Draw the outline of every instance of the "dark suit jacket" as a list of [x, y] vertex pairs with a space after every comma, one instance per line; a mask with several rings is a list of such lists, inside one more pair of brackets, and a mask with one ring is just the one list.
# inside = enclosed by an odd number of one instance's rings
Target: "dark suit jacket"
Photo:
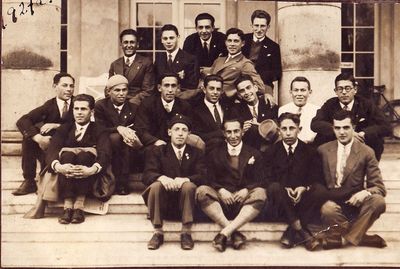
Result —
[[[127, 101], [125, 103], [120, 114], [116, 110], [110, 98], [105, 98], [96, 102], [94, 110], [94, 114], [96, 122], [97, 123], [104, 128], [110, 133], [117, 132], [117, 126], [128, 126], [134, 123], [137, 112], [138, 106], [134, 104]], [[131, 129], [135, 129], [133, 124]]]
[[169, 69], [167, 62], [167, 52], [158, 53], [156, 54], [155, 65], [156, 74], [157, 82], [164, 73], [169, 72], [177, 73], [183, 70], [184, 72], [184, 79], [181, 80], [181, 90], [190, 89], [197, 89], [199, 81], [199, 77], [200, 73], [198, 63], [196, 57], [180, 49], [177, 53], [172, 65], [172, 70]]
[[197, 59], [200, 67], [205, 67], [203, 66], [210, 67], [217, 57], [227, 54], [225, 43], [226, 38], [224, 34], [215, 30], [212, 34], [209, 51], [208, 55], [205, 55], [203, 48], [203, 42], [197, 32], [190, 35], [184, 40], [183, 50], [191, 54], [196, 56]]
[[[257, 114], [258, 115], [257, 120], [260, 123], [267, 119], [271, 119], [276, 120], [278, 112], [278, 106], [271, 107], [269, 103], [267, 104], [263, 96], [258, 98], [259, 102]], [[253, 147], [259, 149], [264, 140], [259, 134], [257, 125], [252, 125], [252, 127], [247, 131], [243, 137], [244, 143]], [[243, 121], [252, 120], [253, 116], [249, 108], [248, 107], [246, 102], [242, 101], [233, 107], [233, 113], [236, 117], [240, 117]]]
[[172, 178], [179, 177], [188, 177], [190, 181], [199, 186], [203, 184], [206, 176], [206, 169], [204, 155], [199, 149], [186, 145], [181, 164], [180, 164], [170, 143], [157, 147], [152, 150], [147, 152], [144, 172], [143, 177], [144, 184], [150, 185], [161, 176], [164, 175]]
[[299, 186], [303, 186], [305, 187], [311, 185], [315, 182], [323, 183], [323, 176], [317, 152], [312, 146], [306, 144], [300, 140], [298, 140], [298, 144], [294, 152], [292, 167], [292, 172], [288, 173], [289, 169], [288, 155], [285, 149], [282, 141], [279, 142], [271, 146], [264, 154], [264, 160], [266, 172], [266, 181], [267, 185], [276, 182], [280, 183], [282, 186], [287, 187], [295, 188]]
[[[391, 134], [391, 129], [390, 125], [379, 108], [375, 106], [372, 102], [360, 96], [355, 96], [355, 99], [352, 111], [355, 116], [355, 130], [358, 132], [363, 131], [365, 132], [366, 144], [374, 148], [374, 145], [383, 145], [383, 137]], [[320, 145], [328, 141], [336, 140], [336, 138], [332, 128], [333, 122], [333, 116], [335, 112], [342, 109], [339, 103], [339, 99], [337, 97], [333, 97], [325, 102], [321, 108], [317, 111], [317, 115], [312, 119], [311, 128], [317, 135], [315, 139], [315, 144]]]
[[16, 124], [18, 128], [25, 138], [30, 138], [40, 133], [40, 129], [39, 125], [42, 125], [46, 123], [64, 123], [69, 122], [73, 120], [72, 110], [73, 104], [72, 99], [68, 113], [65, 119], [61, 119], [61, 116], [57, 105], [56, 98], [52, 98], [44, 103], [43, 105], [36, 108], [28, 113], [24, 115], [18, 120]]
[[49, 167], [53, 161], [59, 159], [59, 154], [60, 150], [64, 147], [69, 147], [73, 148], [80, 147], [95, 147], [97, 152], [97, 156], [96, 160], [103, 168], [105, 170], [110, 161], [111, 155], [111, 148], [109, 139], [107, 134], [102, 127], [94, 122], [90, 122], [83, 137], [81, 141], [76, 141], [75, 136], [76, 127], [75, 122], [70, 122], [65, 124], [64, 124], [58, 128], [55, 134], [52, 138], [48, 149], [46, 155], [46, 163]]
[[208, 185], [217, 190], [224, 188], [231, 192], [235, 192], [245, 188], [252, 189], [258, 187], [263, 187], [265, 184], [264, 164], [260, 152], [244, 144], [239, 155], [239, 176], [234, 172], [229, 163], [227, 145], [224, 143], [210, 153], [207, 158], [208, 180], [207, 185]]
[[[138, 54], [136, 54], [135, 59], [130, 66], [126, 77], [129, 83], [128, 86], [128, 98], [132, 100], [134, 103], [139, 104], [144, 98], [153, 94], [154, 90], [155, 82], [154, 69], [152, 61], [148, 58]], [[124, 75], [124, 58], [122, 57], [113, 62], [110, 66], [109, 73], [109, 77], [110, 77], [116, 74]]]
[[329, 198], [336, 200], [340, 200], [343, 202], [349, 198], [352, 194], [364, 189], [365, 175], [366, 177], [366, 190], [374, 194], [386, 195], [386, 190], [382, 180], [382, 178], [378, 163], [371, 148], [357, 141], [354, 141], [344, 169], [344, 173], [341, 187], [335, 189], [337, 158], [338, 141], [336, 140], [327, 143], [319, 147], [318, 150], [322, 160], [322, 165], [325, 181], [325, 185], [329, 190]]
[[[265, 85], [273, 86], [272, 82], [280, 79], [282, 75], [282, 69], [280, 48], [279, 44], [266, 37], [262, 42], [262, 47], [261, 47], [257, 61], [255, 63], [255, 68], [260, 75]], [[253, 41], [253, 34], [249, 33], [244, 36], [245, 45], [242, 49], [243, 53], [248, 59], [250, 54], [251, 44]]]
[[171, 112], [169, 114], [164, 108], [161, 100], [161, 96], [158, 94], [145, 99], [141, 104], [138, 109], [136, 120], [136, 126], [140, 140], [146, 146], [152, 144], [160, 139], [165, 141], [169, 141], [169, 137], [167, 133], [168, 125], [169, 120], [176, 114], [181, 114], [187, 116], [191, 119], [191, 108], [189, 104], [185, 101], [175, 97], [175, 102]]

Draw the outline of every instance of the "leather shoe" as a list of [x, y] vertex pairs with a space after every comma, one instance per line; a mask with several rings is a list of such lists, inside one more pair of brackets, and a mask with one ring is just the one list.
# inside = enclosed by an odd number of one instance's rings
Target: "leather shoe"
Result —
[[180, 236], [181, 244], [181, 248], [184, 250], [189, 250], [193, 249], [194, 245], [193, 239], [192, 238], [190, 234], [186, 233], [182, 233]]
[[303, 229], [300, 229], [297, 233], [301, 240], [299, 243], [303, 243], [304, 244], [306, 249], [310, 251], [313, 251], [317, 249], [319, 245], [319, 241], [314, 239], [311, 234], [307, 231]]
[[286, 248], [291, 248], [294, 246], [294, 242], [295, 232], [289, 225], [283, 234], [280, 240], [281, 245]]
[[225, 251], [226, 248], [227, 238], [226, 236], [220, 233], [218, 233], [214, 239], [212, 243], [213, 247], [217, 249], [217, 250], [221, 252]]
[[387, 246], [387, 244], [385, 240], [383, 238], [376, 234], [372, 235], [364, 235], [359, 245], [362, 246], [374, 247], [379, 248], [383, 248]]
[[343, 246], [342, 241], [342, 239], [340, 235], [338, 236], [328, 236], [322, 239], [322, 248], [326, 250], [333, 249], [341, 248]]
[[81, 223], [85, 221], [84, 212], [80, 209], [76, 209], [73, 211], [72, 220], [71, 218], [71, 223], [76, 224], [77, 224]]
[[31, 193], [35, 193], [37, 190], [37, 188], [35, 180], [24, 180], [17, 190], [13, 191], [12, 194], [16, 196], [25, 195]]
[[59, 216], [58, 222], [61, 224], [67, 224], [71, 223], [72, 213], [73, 215], [73, 209], [69, 208], [68, 208], [66, 209], [65, 209], [62, 216], [60, 218]]
[[164, 235], [160, 233], [154, 233], [147, 246], [149, 250], [155, 250], [157, 249], [163, 244], [164, 240]]
[[246, 238], [241, 232], [237, 231], [236, 231], [231, 234], [232, 244], [233, 248], [237, 250], [242, 248], [243, 246], [246, 242]]

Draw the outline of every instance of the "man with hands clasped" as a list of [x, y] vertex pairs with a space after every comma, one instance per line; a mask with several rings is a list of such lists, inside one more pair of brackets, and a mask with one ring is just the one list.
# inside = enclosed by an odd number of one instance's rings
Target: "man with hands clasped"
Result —
[[171, 142], [154, 148], [146, 152], [146, 160], [143, 178], [144, 184], [148, 186], [142, 195], [145, 202], [148, 208], [148, 214], [154, 228], [154, 233], [151, 239], [148, 243], [148, 249], [154, 250], [159, 248], [164, 243], [163, 224], [163, 220], [167, 218], [172, 219], [181, 218], [182, 223], [181, 238], [181, 248], [185, 250], [190, 250], [195, 246], [191, 236], [191, 229], [195, 204], [195, 193], [196, 187], [202, 184], [206, 176], [205, 160], [202, 152], [198, 149], [186, 144], [187, 139], [190, 133], [191, 125], [189, 118], [182, 115], [176, 115], [169, 121], [168, 130], [168, 134], [171, 138]]

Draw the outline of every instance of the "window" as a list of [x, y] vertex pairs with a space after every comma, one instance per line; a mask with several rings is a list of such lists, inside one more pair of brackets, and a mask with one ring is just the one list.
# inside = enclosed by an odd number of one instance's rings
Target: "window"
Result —
[[131, 10], [132, 17], [131, 26], [136, 29], [140, 37], [138, 52], [152, 58], [154, 61], [155, 54], [164, 50], [160, 41], [161, 35], [161, 29], [163, 25], [168, 23], [176, 25], [180, 34], [180, 45], [182, 46], [186, 37], [195, 31], [194, 22], [195, 17], [200, 13], [207, 12], [214, 16], [216, 20], [215, 24], [216, 28], [224, 28], [225, 16], [225, 5], [224, 0], [211, 0], [199, 2], [194, 0], [161, 0], [157, 1], [145, 0], [140, 1], [132, 1]]
[[343, 3], [342, 6], [342, 43], [341, 68], [342, 72], [351, 72], [360, 84], [360, 93], [364, 95], [369, 95], [368, 88], [374, 85], [374, 3], [363, 4]]
[[67, 22], [68, 18], [67, 7], [67, 0], [61, 0], [61, 27], [60, 48], [60, 71], [63, 72], [67, 72]]

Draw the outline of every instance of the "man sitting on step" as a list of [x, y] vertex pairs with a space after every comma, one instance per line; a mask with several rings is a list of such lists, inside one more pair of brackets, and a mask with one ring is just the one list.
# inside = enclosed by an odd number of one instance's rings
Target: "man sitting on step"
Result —
[[243, 132], [243, 122], [237, 119], [226, 119], [223, 125], [226, 143], [222, 144], [209, 153], [207, 160], [208, 178], [207, 176], [208, 183], [198, 188], [196, 192], [196, 198], [201, 208], [211, 219], [223, 228], [216, 236], [213, 241], [213, 246], [221, 252], [225, 251], [228, 238], [231, 238], [232, 244], [234, 249], [239, 249], [246, 243], [246, 238], [238, 229], [255, 218], [260, 212], [264, 206], [266, 198], [266, 191], [262, 187], [264, 183], [263, 161], [260, 152], [242, 143]]
[[74, 92], [75, 80], [70, 74], [64, 73], [57, 73], [53, 79], [53, 86], [56, 96], [23, 116], [18, 120], [16, 124], [23, 136], [22, 145], [22, 167], [24, 180], [20, 187], [12, 193], [15, 195], [24, 195], [36, 192], [37, 188], [35, 180], [36, 174], [36, 162], [38, 159], [42, 166], [41, 169], [44, 169], [45, 152], [50, 142], [51, 136], [54, 135], [55, 131], [61, 124], [72, 120], [72, 110], [71, 99]]
[[193, 221], [193, 217], [195, 202], [195, 193], [196, 187], [202, 184], [206, 174], [205, 163], [203, 153], [198, 149], [186, 144], [187, 139], [191, 129], [191, 124], [188, 118], [182, 115], [176, 115], [169, 121], [168, 134], [171, 138], [171, 142], [154, 148], [146, 152], [145, 167], [143, 178], [144, 183], [149, 187], [142, 194], [144, 200], [148, 208], [148, 213], [155, 230], [153, 235], [148, 244], [148, 249], [154, 250], [159, 248], [164, 242], [163, 230], [162, 230], [164, 218], [181, 218], [182, 222], [181, 238], [181, 248], [188, 251], [194, 247], [194, 243], [191, 236], [191, 228]]
[[94, 179], [94, 175], [103, 172], [109, 163], [111, 152], [111, 148], [108, 135], [101, 126], [94, 122], [90, 121], [94, 109], [95, 101], [92, 96], [85, 94], [78, 94], [73, 101], [73, 114], [75, 121], [61, 126], [51, 140], [46, 157], [46, 163], [50, 166], [48, 171], [58, 173], [59, 194], [64, 200], [64, 213], [59, 219], [59, 223], [63, 224], [76, 223], [80, 223], [85, 221], [83, 210], [85, 198]]
[[386, 206], [384, 198], [386, 191], [378, 164], [373, 149], [356, 139], [354, 116], [351, 111], [340, 110], [333, 115], [333, 130], [337, 140], [324, 144], [317, 149], [321, 157], [325, 181], [323, 185], [314, 194], [316, 201], [324, 199], [324, 202], [321, 208], [321, 218], [324, 225], [330, 228], [327, 234], [327, 237], [322, 240], [322, 247], [326, 249], [334, 248], [338, 248], [346, 244], [369, 246], [381, 248], [386, 246], [385, 240], [378, 235], [366, 235], [367, 231], [385, 210]]

